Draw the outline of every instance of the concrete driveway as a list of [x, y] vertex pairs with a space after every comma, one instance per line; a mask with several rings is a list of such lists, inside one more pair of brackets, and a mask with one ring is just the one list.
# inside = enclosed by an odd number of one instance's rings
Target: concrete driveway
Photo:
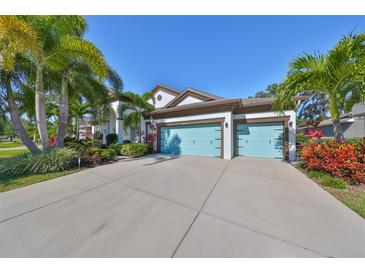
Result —
[[176, 157], [158, 155], [141, 159], [129, 160], [87, 170], [71, 175], [0, 194], [0, 257], [7, 257], [365, 257], [365, 221], [359, 216], [308, 179], [289, 164], [276, 160], [245, 158], [236, 158], [231, 161], [210, 158], [188, 157]]

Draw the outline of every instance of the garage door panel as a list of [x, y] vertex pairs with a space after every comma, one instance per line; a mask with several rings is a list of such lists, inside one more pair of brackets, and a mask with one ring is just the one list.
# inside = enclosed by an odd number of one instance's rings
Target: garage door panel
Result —
[[283, 123], [261, 123], [259, 124], [238, 124], [236, 128], [236, 150], [235, 148], [236, 155], [245, 156], [261, 157], [272, 158], [282, 158], [283, 154]]
[[221, 128], [220, 124], [206, 124], [204, 125], [193, 125], [179, 126], [161, 127], [160, 149], [162, 153], [203, 156], [216, 157], [221, 157]]

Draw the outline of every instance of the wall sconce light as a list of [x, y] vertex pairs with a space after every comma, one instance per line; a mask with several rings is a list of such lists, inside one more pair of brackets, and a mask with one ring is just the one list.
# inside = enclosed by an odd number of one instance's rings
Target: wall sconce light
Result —
[[288, 126], [291, 127], [292, 127], [293, 123], [292, 121], [289, 121]]
[[228, 128], [228, 124], [229, 123], [225, 122], [225, 128]]

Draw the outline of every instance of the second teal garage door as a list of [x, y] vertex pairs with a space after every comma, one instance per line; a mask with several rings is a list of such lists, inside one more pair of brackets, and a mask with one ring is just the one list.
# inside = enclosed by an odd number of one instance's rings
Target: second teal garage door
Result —
[[221, 157], [221, 124], [203, 124], [201, 125], [193, 125], [173, 126], [161, 127], [160, 132], [160, 151], [164, 153], [182, 155], [193, 155], [198, 156]]
[[260, 123], [256, 124], [236, 124], [236, 131], [235, 154], [239, 156], [261, 157], [268, 158], [283, 158], [283, 137], [284, 132], [283, 123]]

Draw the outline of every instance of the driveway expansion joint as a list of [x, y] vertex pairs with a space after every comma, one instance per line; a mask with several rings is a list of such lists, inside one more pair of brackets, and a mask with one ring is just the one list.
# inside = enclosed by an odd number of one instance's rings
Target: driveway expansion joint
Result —
[[185, 233], [172, 254], [171, 257], [172, 258], [174, 257], [177, 251], [180, 247], [182, 243], [185, 239], [186, 237], [189, 233], [192, 227], [200, 214], [215, 188], [223, 176], [230, 163], [230, 161], [228, 161], [228, 162], [217, 179], [215, 183], [210, 191], [207, 196], [197, 213], [192, 222]]
[[[90, 170], [91, 173], [101, 178], [110, 180], [100, 185], [90, 188], [86, 189], [68, 196], [63, 198], [43, 205], [26, 211], [7, 218], [0, 220], [0, 224], [5, 222], [22, 216], [44, 208], [64, 201], [86, 193], [88, 192], [102, 187], [116, 182], [120, 180], [120, 178], [114, 179], [108, 178], [99, 174], [94, 172], [95, 171]], [[133, 175], [143, 168], [141, 168], [123, 177], [124, 178], [128, 177]]]
[[240, 224], [215, 215], [207, 212], [203, 210], [201, 213], [204, 214], [208, 216], [224, 222], [249, 231], [260, 235], [269, 238], [276, 240], [295, 247], [300, 248], [320, 256], [323, 257], [333, 258], [333, 256], [328, 255], [324, 254], [321, 252], [302, 246], [290, 241], [285, 240], [274, 235], [269, 234], [265, 232], [255, 229], [252, 228], [245, 225]]

